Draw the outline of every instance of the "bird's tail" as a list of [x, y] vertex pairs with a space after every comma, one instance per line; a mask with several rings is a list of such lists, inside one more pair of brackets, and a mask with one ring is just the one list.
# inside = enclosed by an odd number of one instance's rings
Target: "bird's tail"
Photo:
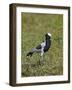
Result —
[[26, 56], [30, 56], [30, 58], [33, 54], [33, 52], [29, 52], [29, 54], [28, 52]]
[[38, 51], [36, 50], [38, 49], [34, 48], [29, 52], [28, 52], [26, 56], [30, 56], [31, 57], [35, 51], [36, 52]]

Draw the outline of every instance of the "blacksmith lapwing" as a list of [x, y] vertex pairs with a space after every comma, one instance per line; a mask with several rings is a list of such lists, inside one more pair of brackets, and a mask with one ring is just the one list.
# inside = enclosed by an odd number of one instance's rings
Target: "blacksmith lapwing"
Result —
[[30, 52], [26, 53], [28, 54], [26, 55], [31, 57], [32, 56], [34, 52], [39, 53], [41, 53], [42, 61], [43, 59], [43, 57], [44, 53], [48, 51], [51, 45], [51, 35], [52, 34], [49, 33], [45, 34], [45, 40], [35, 48], [33, 48]]

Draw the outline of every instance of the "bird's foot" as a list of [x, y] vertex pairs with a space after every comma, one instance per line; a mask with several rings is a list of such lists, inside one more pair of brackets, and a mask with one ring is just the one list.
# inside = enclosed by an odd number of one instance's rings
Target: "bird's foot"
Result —
[[39, 62], [39, 65], [44, 65], [45, 64], [44, 60], [42, 61], [41, 59]]

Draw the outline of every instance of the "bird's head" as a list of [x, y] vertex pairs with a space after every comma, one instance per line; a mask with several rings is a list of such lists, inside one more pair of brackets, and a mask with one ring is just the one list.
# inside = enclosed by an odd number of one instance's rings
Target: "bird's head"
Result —
[[51, 38], [51, 33], [47, 33], [49, 37], [50, 36]]
[[50, 39], [51, 38], [51, 34], [49, 33], [48, 33], [44, 36], [47, 36], [45, 37]]

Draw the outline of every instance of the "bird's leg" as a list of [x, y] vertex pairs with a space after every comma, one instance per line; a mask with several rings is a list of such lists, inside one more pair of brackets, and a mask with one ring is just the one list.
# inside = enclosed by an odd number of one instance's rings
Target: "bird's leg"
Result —
[[44, 60], [44, 55], [42, 55], [41, 58], [41, 64], [43, 64]]
[[43, 61], [43, 54], [41, 57], [41, 61]]
[[42, 55], [39, 61], [39, 64], [42, 65], [44, 61], [43, 58], [43, 57]]

